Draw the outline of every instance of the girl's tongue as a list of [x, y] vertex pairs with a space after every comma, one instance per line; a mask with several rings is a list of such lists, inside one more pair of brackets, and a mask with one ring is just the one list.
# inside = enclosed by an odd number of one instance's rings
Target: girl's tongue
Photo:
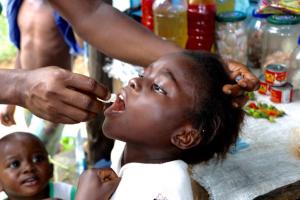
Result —
[[112, 105], [112, 110], [115, 111], [124, 111], [125, 109], [125, 102], [123, 101], [123, 97], [120, 95], [118, 95], [116, 100]]

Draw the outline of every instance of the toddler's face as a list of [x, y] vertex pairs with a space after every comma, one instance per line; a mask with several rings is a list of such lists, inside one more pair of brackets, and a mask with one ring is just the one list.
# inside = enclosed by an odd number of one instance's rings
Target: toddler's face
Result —
[[15, 140], [1, 146], [0, 159], [0, 184], [5, 192], [10, 196], [21, 197], [30, 197], [38, 194], [43, 191], [47, 185], [49, 180], [52, 176], [52, 166], [48, 160], [47, 154], [43, 148], [41, 147], [41, 143], [34, 140], [29, 140], [25, 138], [20, 138]]
[[171, 145], [170, 140], [170, 136], [182, 125], [187, 122], [186, 114], [194, 108], [195, 96], [195, 89], [192, 78], [192, 70], [194, 66], [190, 59], [185, 56], [176, 54], [172, 54], [161, 58], [148, 67], [142, 75], [129, 81], [128, 86], [122, 89], [115, 103], [105, 111], [105, 121], [103, 125], [103, 132], [109, 137], [133, 143], [150, 145], [154, 148], [162, 148]]

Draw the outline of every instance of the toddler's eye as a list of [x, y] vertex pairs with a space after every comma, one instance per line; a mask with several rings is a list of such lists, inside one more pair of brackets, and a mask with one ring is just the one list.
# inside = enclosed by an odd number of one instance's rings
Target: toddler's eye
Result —
[[138, 75], [139, 78], [144, 78], [144, 74], [141, 73], [139, 74]]
[[9, 168], [15, 169], [19, 167], [20, 165], [20, 161], [16, 160], [12, 161], [9, 165]]
[[164, 90], [157, 84], [153, 84], [153, 86], [152, 86], [154, 91], [159, 93], [165, 95], [167, 94], [165, 90]]
[[34, 157], [33, 155], [32, 162], [35, 163], [40, 163], [44, 161], [45, 161], [46, 157], [45, 159], [45, 156], [41, 155], [35, 155]]

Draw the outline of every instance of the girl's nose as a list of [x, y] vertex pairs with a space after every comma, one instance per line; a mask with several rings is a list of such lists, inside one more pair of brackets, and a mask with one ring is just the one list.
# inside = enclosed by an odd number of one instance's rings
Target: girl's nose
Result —
[[133, 78], [129, 80], [129, 84], [128, 84], [130, 88], [132, 88], [134, 90], [139, 91], [141, 89], [141, 85], [139, 81], [139, 78]]

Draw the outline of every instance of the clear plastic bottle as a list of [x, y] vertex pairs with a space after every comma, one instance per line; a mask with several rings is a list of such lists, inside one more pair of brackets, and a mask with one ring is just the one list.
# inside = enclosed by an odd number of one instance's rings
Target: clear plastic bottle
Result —
[[263, 69], [270, 64], [279, 64], [288, 65], [289, 60], [292, 52], [297, 46], [297, 42], [300, 28], [300, 16], [292, 15], [273, 15], [268, 17], [263, 36], [263, 40], [262, 65]]
[[247, 60], [247, 35], [245, 22], [246, 14], [238, 11], [228, 12], [217, 14], [216, 39], [217, 50], [218, 54], [222, 56], [223, 59], [231, 59], [237, 61], [241, 63], [246, 64]]
[[258, 0], [250, 0], [249, 3], [249, 7], [247, 9], [247, 16], [252, 17], [253, 10], [255, 9], [256, 10], [258, 2]]
[[248, 39], [247, 60], [247, 66], [254, 68], [260, 68], [261, 66], [261, 62], [263, 33], [265, 27], [267, 23], [267, 17], [271, 15], [265, 14], [258, 14], [253, 8], [252, 12], [252, 16], [249, 20], [249, 21], [247, 25]]
[[288, 81], [293, 85], [294, 91], [294, 99], [300, 99], [300, 36], [299, 34], [298, 41], [298, 46], [293, 52], [291, 55], [289, 64], [288, 73]]
[[141, 20], [143, 25], [147, 27], [148, 29], [153, 30], [153, 13], [152, 8], [154, 1], [155, 0], [142, 0], [141, 4], [142, 8], [141, 7], [142, 11], [142, 18]]
[[75, 146], [75, 151], [76, 167], [76, 171], [79, 176], [83, 171], [87, 169], [86, 160], [83, 146], [84, 142], [84, 139], [81, 134], [80, 129], [77, 133], [77, 135], [75, 143], [76, 147]]
[[153, 5], [154, 25], [154, 30], [155, 34], [163, 38], [168, 40], [173, 41], [181, 47], [185, 48], [187, 40], [187, 4], [185, 0], [155, 0]]
[[189, 0], [188, 9], [188, 39], [186, 47], [187, 49], [198, 50], [202, 50], [211, 51], [214, 41], [215, 29], [215, 25], [216, 7], [215, 0]]

